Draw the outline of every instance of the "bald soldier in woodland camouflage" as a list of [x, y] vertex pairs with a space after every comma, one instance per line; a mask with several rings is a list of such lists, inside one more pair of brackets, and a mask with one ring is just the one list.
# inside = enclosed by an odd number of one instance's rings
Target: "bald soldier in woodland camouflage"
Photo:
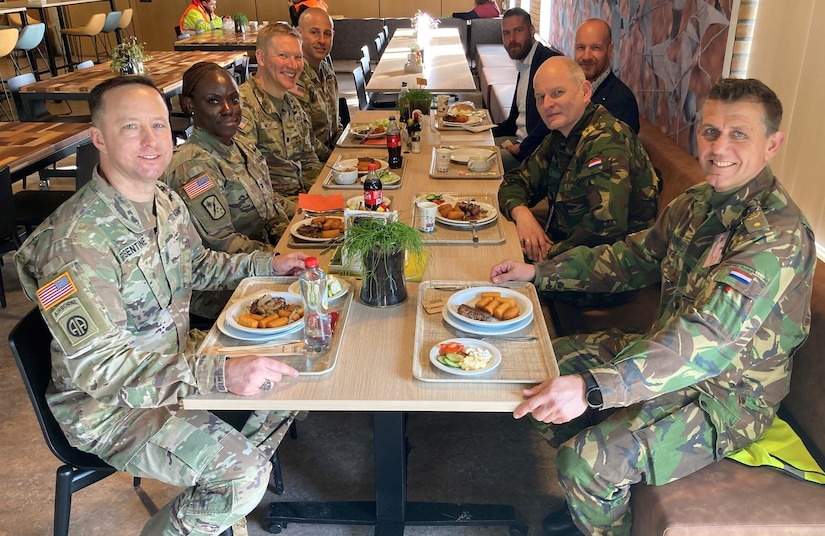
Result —
[[266, 159], [274, 190], [291, 201], [297, 201], [298, 193], [306, 193], [315, 181], [323, 166], [312, 144], [312, 126], [309, 118], [296, 97], [287, 92], [295, 88], [303, 67], [303, 52], [301, 46], [301, 38], [297, 31], [287, 24], [274, 23], [266, 26], [259, 31], [256, 44], [257, 74], [239, 87], [244, 110], [237, 137], [255, 144]]
[[303, 269], [303, 253], [279, 256], [269, 252], [231, 254], [205, 249], [181, 198], [159, 179], [173, 155], [167, 103], [148, 77], [115, 77], [95, 87], [90, 94], [91, 140], [100, 152], [100, 163], [90, 181], [37, 228], [14, 256], [24, 293], [37, 304], [52, 335], [52, 378], [46, 401], [69, 442], [78, 449], [95, 454], [116, 469], [183, 487], [181, 494], [147, 521], [142, 534], [147, 536], [216, 535], [233, 525], [240, 530], [245, 515], [258, 505], [267, 488], [271, 466], [270, 459], [293, 419], [293, 412], [251, 412], [240, 432], [211, 412], [180, 409], [180, 398], [200, 393], [228, 392], [245, 396], [272, 389], [284, 376], [297, 377], [297, 370], [269, 357], [247, 355], [230, 359], [224, 355], [196, 353], [203, 332], [189, 332], [189, 302], [192, 290], [215, 290], [234, 287], [246, 276], [293, 275]]
[[[566, 251], [575, 246], [609, 244], [633, 232], [649, 227], [656, 217], [659, 181], [644, 149], [632, 130], [602, 107], [591, 103], [591, 87], [580, 67], [569, 57], [552, 57], [545, 61], [536, 73], [533, 81], [538, 110], [544, 122], [551, 131], [537, 150], [516, 169], [507, 173], [499, 189], [498, 198], [501, 211], [515, 222], [524, 254], [530, 260], [539, 261]], [[530, 209], [544, 199], [548, 200], [550, 208], [547, 223], [543, 229]]]
[[[564, 337], [553, 342], [562, 375], [523, 392], [526, 399], [514, 412], [516, 419], [531, 414], [543, 436], [559, 449], [555, 464], [570, 512], [554, 512], [543, 521], [545, 535], [591, 534], [623, 536], [631, 534], [630, 486], [638, 482], [658, 486], [682, 478], [757, 440], [771, 426], [780, 402], [788, 392], [793, 353], [809, 333], [811, 284], [816, 260], [814, 238], [808, 222], [767, 165], [785, 140], [779, 128], [783, 109], [775, 93], [757, 80], [722, 79], [710, 90], [697, 131], [700, 164], [707, 183], [692, 187], [673, 201], [651, 227], [610, 245], [575, 248], [535, 266], [509, 260], [492, 267], [492, 282], [531, 281], [544, 291], [622, 292], [661, 282], [662, 288], [658, 319], [646, 334], [625, 334], [617, 330]], [[600, 409], [616, 409], [605, 416]]]

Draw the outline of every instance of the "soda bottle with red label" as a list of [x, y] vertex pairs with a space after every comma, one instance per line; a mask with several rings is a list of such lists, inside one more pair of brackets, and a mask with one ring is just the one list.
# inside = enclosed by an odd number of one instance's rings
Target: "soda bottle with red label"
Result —
[[395, 115], [389, 117], [389, 124], [386, 137], [388, 152], [388, 160], [389, 168], [394, 169], [398, 169], [402, 167], [401, 142], [400, 128], [396, 122]]
[[377, 164], [371, 162], [368, 166], [368, 172], [363, 182], [364, 196], [364, 205], [367, 210], [377, 210], [383, 202], [383, 188], [382, 183], [377, 173]]

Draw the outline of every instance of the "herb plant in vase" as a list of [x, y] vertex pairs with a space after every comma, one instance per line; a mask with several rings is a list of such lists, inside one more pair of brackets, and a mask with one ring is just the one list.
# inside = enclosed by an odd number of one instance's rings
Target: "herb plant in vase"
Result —
[[235, 33], [244, 33], [248, 24], [248, 18], [245, 14], [240, 12], [237, 12], [232, 15], [235, 27]]
[[406, 91], [399, 99], [398, 104], [399, 110], [407, 112], [405, 116], [402, 112], [401, 116], [412, 117], [412, 112], [417, 109], [421, 111], [425, 115], [429, 113], [433, 97], [433, 93], [423, 88], [414, 88]]
[[152, 59], [151, 55], [146, 55], [143, 51], [145, 44], [137, 41], [136, 37], [133, 36], [117, 45], [114, 49], [110, 66], [111, 71], [122, 75], [137, 74], [144, 74], [146, 69], [144, 64]]
[[383, 307], [397, 305], [407, 300], [407, 294], [405, 272], [405, 257], [409, 253], [409, 262], [425, 262], [423, 254], [424, 245], [418, 230], [401, 222], [382, 218], [362, 218], [345, 232], [342, 244], [345, 256], [361, 260], [362, 274], [361, 301], [368, 306]]

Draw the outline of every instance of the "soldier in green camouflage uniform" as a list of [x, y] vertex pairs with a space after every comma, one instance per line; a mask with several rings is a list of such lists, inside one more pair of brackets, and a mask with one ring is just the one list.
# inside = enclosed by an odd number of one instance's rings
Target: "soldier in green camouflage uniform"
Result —
[[[661, 282], [662, 292], [658, 320], [645, 335], [626, 335], [617, 330], [562, 338], [553, 342], [562, 375], [524, 392], [526, 399], [513, 414], [517, 419], [529, 413], [539, 422], [539, 431], [559, 448], [556, 463], [567, 503], [579, 528], [587, 534], [629, 535], [631, 531], [630, 486], [638, 482], [659, 486], [690, 474], [757, 440], [771, 424], [780, 401], [788, 392], [792, 355], [809, 333], [811, 284], [816, 259], [813, 235], [803, 215], [766, 165], [782, 145], [781, 104], [774, 93], [759, 81], [725, 79], [711, 89], [698, 130], [699, 160], [708, 183], [693, 187], [670, 204], [651, 229], [633, 234], [611, 246], [579, 247], [536, 266], [506, 261], [493, 268], [493, 282], [533, 279], [539, 289], [618, 292]], [[560, 512], [545, 519], [545, 534], [575, 534]], [[618, 408], [606, 416], [593, 410]]]
[[319, 8], [309, 8], [301, 13], [297, 30], [301, 34], [304, 63], [300, 79], [292, 92], [300, 101], [312, 124], [313, 136], [313, 145], [320, 161], [324, 162], [328, 159], [343, 128], [340, 122], [339, 116], [337, 79], [331, 63], [328, 58], [332, 46], [334, 32], [332, 19], [327, 12]]
[[149, 78], [132, 76], [111, 79], [91, 91], [92, 139], [102, 156], [91, 182], [65, 203], [27, 239], [14, 258], [25, 294], [37, 303], [52, 334], [52, 382], [47, 393], [48, 404], [70, 443], [135, 476], [155, 478], [187, 489], [146, 523], [144, 535], [217, 535], [255, 508], [266, 490], [271, 456], [293, 418], [290, 412], [253, 412], [240, 433], [209, 412], [180, 410], [180, 398], [199, 393], [230, 392], [241, 395], [255, 394], [297, 371], [268, 357], [250, 356], [228, 359], [222, 355], [195, 354], [196, 340], [188, 331], [188, 302], [193, 289], [217, 289], [235, 286], [244, 276], [294, 273], [303, 263], [303, 255], [274, 256], [267, 252], [234, 255], [205, 249], [180, 197], [158, 180], [173, 154], [166, 103]]
[[[570, 58], [555, 57], [547, 59], [537, 71], [533, 81], [539, 111], [551, 132], [542, 142], [539, 148], [516, 169], [506, 174], [499, 190], [498, 198], [501, 211], [516, 223], [519, 237], [526, 257], [536, 262], [556, 255], [579, 245], [609, 244], [633, 232], [649, 227], [656, 217], [659, 181], [643, 147], [633, 132], [604, 108], [590, 103], [590, 84], [577, 64]], [[544, 230], [529, 209], [544, 199], [549, 200], [550, 212]]]
[[[178, 193], [187, 205], [196, 228], [208, 248], [229, 253], [261, 251], [274, 252], [274, 246], [283, 234], [295, 212], [295, 205], [273, 191], [265, 159], [255, 146], [234, 138], [241, 116], [240, 97], [233, 77], [218, 64], [202, 62], [194, 65], [184, 73], [181, 97], [182, 108], [194, 118], [194, 129], [191, 137], [178, 148], [164, 176], [164, 181]], [[194, 292], [189, 310], [205, 319], [215, 319], [226, 304], [232, 291]]]
[[312, 128], [309, 118], [296, 97], [287, 92], [295, 87], [303, 66], [303, 59], [300, 36], [293, 28], [284, 24], [270, 24], [259, 31], [256, 47], [258, 70], [255, 76], [240, 86], [240, 90], [243, 106], [243, 119], [239, 127], [238, 137], [256, 145], [266, 159], [274, 190], [292, 201], [296, 201], [298, 194], [307, 192], [314, 182], [323, 167], [312, 145]]

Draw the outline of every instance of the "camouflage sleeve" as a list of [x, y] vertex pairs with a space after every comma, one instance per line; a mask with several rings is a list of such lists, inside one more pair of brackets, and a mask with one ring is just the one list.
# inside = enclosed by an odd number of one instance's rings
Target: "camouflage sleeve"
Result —
[[[293, 109], [296, 125], [301, 124], [300, 131], [292, 135], [296, 137], [295, 153], [293, 155], [294, 159], [301, 162], [301, 181], [306, 192], [312, 186], [323, 168], [323, 164], [316, 153], [313, 143], [312, 127], [308, 116], [298, 103], [292, 103], [296, 105]], [[289, 93], [288, 97], [293, 97]]]
[[[691, 296], [682, 296], [677, 310], [648, 337], [632, 343], [621, 352], [611, 366], [594, 369], [593, 374], [602, 390], [605, 407], [626, 406], [662, 393], [673, 392], [712, 378], [730, 375], [717, 381], [727, 389], [742, 382], [742, 371], [748, 371], [750, 376], [740, 396], [749, 395], [762, 400], [771, 387], [769, 382], [778, 382], [781, 394], [770, 402], [776, 404], [787, 391], [789, 357], [806, 336], [810, 319], [809, 304], [811, 281], [816, 258], [812, 233], [802, 224], [782, 229], [772, 228], [769, 232], [749, 234], [735, 241], [721, 263], [712, 269], [696, 289], [690, 289]], [[734, 398], [720, 400], [717, 405], [728, 408], [722, 412], [722, 423], [737, 419], [729, 414], [742, 402]]]
[[564, 205], [569, 221], [579, 221], [570, 231], [569, 237], [553, 244], [547, 255], [551, 257], [579, 245], [591, 246], [611, 243], [624, 237], [628, 231], [628, 213], [631, 194], [630, 163], [630, 150], [625, 138], [616, 132], [602, 131], [588, 135], [587, 130], [581, 138], [575, 155], [568, 168], [564, 173], [568, 180], [562, 180], [557, 196], [565, 201]]
[[[105, 404], [127, 407], [158, 407], [178, 404], [179, 398], [201, 392], [225, 392], [224, 375], [225, 356], [152, 352], [136, 348], [134, 334], [127, 328], [129, 323], [140, 321], [134, 317], [135, 304], [126, 303], [120, 286], [123, 274], [114, 257], [102, 256], [93, 242], [63, 238], [49, 245], [50, 257], [45, 263], [38, 258], [15, 258], [28, 297], [37, 303], [60, 351], [64, 357], [60, 365], [75, 387]], [[60, 302], [45, 297], [59, 285], [62, 295]], [[167, 324], [162, 329], [174, 329], [174, 324]], [[134, 269], [129, 277], [136, 277]]]
[[550, 141], [548, 136], [534, 153], [521, 163], [520, 167], [505, 174], [504, 178], [498, 192], [498, 199], [501, 212], [509, 218], [512, 209], [518, 206], [534, 206], [546, 197], [548, 191], [556, 191], [560, 175], [556, 174], [554, 178], [550, 178], [548, 156], [550, 152]]
[[222, 171], [212, 157], [199, 158], [187, 153], [181, 153], [175, 160], [178, 164], [167, 169], [164, 179], [167, 184], [175, 190], [187, 206], [193, 223], [205, 245], [212, 250], [234, 253], [273, 250], [270, 245], [250, 238], [235, 229], [230, 213], [231, 207], [222, 190], [225, 179]]

